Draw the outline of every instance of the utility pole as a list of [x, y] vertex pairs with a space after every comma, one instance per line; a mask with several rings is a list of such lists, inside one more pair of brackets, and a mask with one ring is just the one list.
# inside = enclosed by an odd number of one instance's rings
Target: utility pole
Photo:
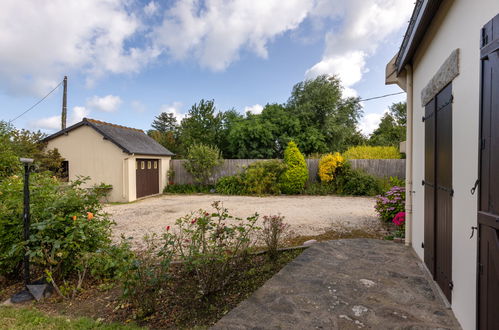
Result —
[[63, 85], [63, 94], [62, 107], [61, 124], [61, 128], [63, 131], [66, 127], [67, 115], [67, 76], [64, 76]]

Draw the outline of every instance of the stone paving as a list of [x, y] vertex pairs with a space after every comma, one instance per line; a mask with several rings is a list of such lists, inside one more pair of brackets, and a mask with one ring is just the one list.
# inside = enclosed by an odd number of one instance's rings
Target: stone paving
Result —
[[401, 244], [386, 241], [366, 239], [352, 239], [331, 241], [315, 244], [290, 263], [251, 296], [222, 318], [212, 329], [417, 329], [461, 329], [450, 310], [446, 308], [441, 298], [423, 270], [421, 263], [411, 249]]

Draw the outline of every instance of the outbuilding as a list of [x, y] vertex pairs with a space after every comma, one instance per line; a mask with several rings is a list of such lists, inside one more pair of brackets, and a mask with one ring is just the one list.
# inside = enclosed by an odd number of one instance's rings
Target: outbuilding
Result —
[[386, 68], [386, 83], [399, 85], [407, 94], [406, 243], [412, 246], [433, 278], [464, 329], [499, 329], [499, 0], [417, 0], [407, 31], [399, 51]]
[[102, 183], [113, 186], [107, 199], [111, 202], [129, 202], [147, 196], [159, 194], [168, 183], [167, 174], [172, 153], [147, 135], [142, 130], [113, 124], [84, 117], [82, 121], [45, 138], [48, 149], [57, 149], [65, 160], [63, 168], [69, 180], [76, 180], [79, 176], [90, 177], [87, 185], [98, 185]]

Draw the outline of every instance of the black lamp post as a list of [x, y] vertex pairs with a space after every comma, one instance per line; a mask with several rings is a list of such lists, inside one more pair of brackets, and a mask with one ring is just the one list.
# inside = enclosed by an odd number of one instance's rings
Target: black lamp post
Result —
[[[23, 261], [23, 280], [24, 278], [25, 289], [15, 294], [11, 298], [11, 302], [18, 303], [34, 299], [39, 300], [45, 295], [45, 291], [47, 288], [47, 284], [42, 281], [36, 281], [32, 284], [30, 278], [29, 256], [26, 252]], [[29, 179], [32, 162], [33, 164], [33, 159], [25, 158], [20, 158], [20, 160], [24, 165], [24, 201], [23, 224], [23, 240], [27, 243], [29, 239], [30, 215], [30, 202]]]

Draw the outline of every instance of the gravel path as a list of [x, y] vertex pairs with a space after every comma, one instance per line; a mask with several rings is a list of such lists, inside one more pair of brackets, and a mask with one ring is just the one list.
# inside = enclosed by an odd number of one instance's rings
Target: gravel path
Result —
[[291, 225], [291, 230], [298, 235], [310, 235], [319, 234], [336, 225], [351, 227], [364, 226], [377, 223], [377, 219], [374, 210], [375, 199], [368, 197], [311, 196], [250, 197], [246, 196], [207, 195], [162, 195], [141, 200], [133, 203], [116, 205], [109, 205], [104, 208], [116, 223], [113, 234], [115, 238], [123, 234], [127, 237], [133, 237], [135, 241], [140, 240], [145, 234], [162, 233], [166, 225], [173, 225], [176, 219], [199, 209], [211, 210], [211, 203], [220, 200], [233, 216], [245, 218], [257, 212], [262, 216], [267, 215], [280, 214], [285, 216], [285, 221]]

